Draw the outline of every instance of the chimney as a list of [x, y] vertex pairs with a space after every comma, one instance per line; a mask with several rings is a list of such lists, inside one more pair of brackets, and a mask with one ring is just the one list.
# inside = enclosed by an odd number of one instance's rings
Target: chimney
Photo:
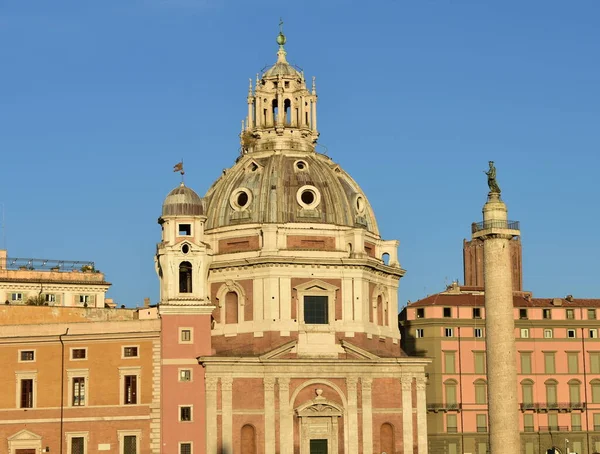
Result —
[[7, 250], [0, 250], [0, 269], [6, 269], [7, 254]]
[[146, 297], [145, 299], [144, 297], [144, 306], [145, 308], [149, 308], [150, 306], [150, 298]]

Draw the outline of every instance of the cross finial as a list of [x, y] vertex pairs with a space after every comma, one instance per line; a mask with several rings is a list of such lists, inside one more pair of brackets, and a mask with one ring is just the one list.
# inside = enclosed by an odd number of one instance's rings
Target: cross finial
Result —
[[281, 17], [280, 18], [279, 25], [280, 29], [280, 33], [284, 34], [283, 33], [283, 25], [284, 23]]

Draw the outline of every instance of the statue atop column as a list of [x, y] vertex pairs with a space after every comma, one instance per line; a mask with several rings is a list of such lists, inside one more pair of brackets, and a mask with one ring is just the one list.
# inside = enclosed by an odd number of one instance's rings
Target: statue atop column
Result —
[[486, 172], [484, 171], [488, 178], [488, 185], [490, 190], [490, 194], [493, 193], [500, 194], [501, 190], [496, 180], [496, 169], [493, 161], [489, 161], [489, 170]]

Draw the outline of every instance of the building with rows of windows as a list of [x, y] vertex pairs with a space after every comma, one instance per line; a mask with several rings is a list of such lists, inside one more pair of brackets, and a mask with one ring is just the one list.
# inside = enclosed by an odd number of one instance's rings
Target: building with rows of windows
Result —
[[136, 310], [105, 308], [104, 293], [108, 287], [103, 275], [87, 265], [65, 272], [64, 264], [24, 263], [4, 258], [4, 268], [17, 266], [17, 270], [0, 270], [0, 291], [8, 300], [0, 312], [0, 360], [8, 373], [0, 374], [0, 440], [6, 440], [9, 454], [67, 453], [172, 454], [228, 453], [245, 454], [322, 454], [427, 453], [427, 414], [425, 402], [425, 367], [431, 360], [407, 357], [400, 348], [397, 296], [399, 281], [404, 274], [397, 257], [398, 241], [381, 239], [372, 207], [358, 184], [329, 157], [316, 151], [318, 137], [315, 82], [308, 88], [303, 73], [287, 62], [284, 35], [279, 33], [277, 61], [251, 84], [247, 98], [248, 113], [241, 136], [241, 153], [202, 198], [182, 183], [165, 198], [159, 222], [162, 232], [155, 261], [160, 287], [159, 307]]
[[[552, 448], [579, 454], [600, 452], [600, 340], [598, 336], [600, 299], [580, 299], [569, 296], [562, 298], [534, 298], [531, 293], [522, 290], [520, 238], [514, 237], [510, 248], [513, 265], [513, 297], [521, 440], [521, 452], [525, 454], [541, 454]], [[427, 388], [428, 432], [430, 451], [449, 454], [464, 453], [484, 454], [488, 448], [488, 425], [485, 316], [481, 240], [464, 242], [465, 285], [452, 284], [444, 291], [408, 305], [400, 314], [403, 349], [410, 355], [432, 357], [433, 361], [427, 368], [428, 379]]]

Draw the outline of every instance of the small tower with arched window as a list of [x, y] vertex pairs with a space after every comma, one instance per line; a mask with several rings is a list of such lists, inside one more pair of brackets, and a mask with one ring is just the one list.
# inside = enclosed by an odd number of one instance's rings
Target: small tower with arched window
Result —
[[158, 221], [162, 228], [162, 240], [157, 246], [155, 263], [160, 282], [160, 305], [203, 305], [210, 304], [207, 293], [207, 278], [209, 259], [206, 242], [203, 242], [205, 219], [202, 199], [191, 189], [182, 184], [170, 192], [163, 203], [162, 214]]

